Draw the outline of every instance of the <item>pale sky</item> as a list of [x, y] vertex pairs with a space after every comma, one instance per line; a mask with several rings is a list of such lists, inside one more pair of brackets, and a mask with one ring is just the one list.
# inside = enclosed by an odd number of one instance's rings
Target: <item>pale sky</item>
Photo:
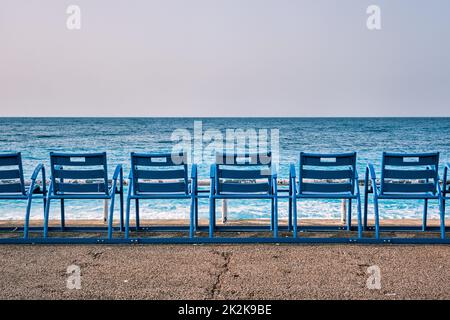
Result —
[[[450, 1], [442, 0], [193, 0], [0, 0], [0, 116], [297, 116], [450, 116]], [[81, 7], [81, 30], [69, 31], [66, 27], [66, 9], [71, 3]], [[366, 8], [372, 4], [380, 6], [382, 30], [368, 31]]]

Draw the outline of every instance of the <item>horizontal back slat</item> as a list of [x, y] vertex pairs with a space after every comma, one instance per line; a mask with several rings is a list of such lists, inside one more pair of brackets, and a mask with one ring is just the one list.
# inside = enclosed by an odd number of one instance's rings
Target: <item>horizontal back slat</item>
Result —
[[136, 188], [138, 192], [149, 193], [178, 193], [182, 192], [185, 193], [186, 191], [186, 185], [184, 182], [176, 183], [139, 183], [141, 182], [137, 183]]
[[18, 155], [0, 155], [0, 166], [10, 166], [19, 165], [20, 163], [20, 156]]
[[159, 170], [161, 171], [153, 170], [136, 170], [135, 173], [137, 179], [184, 179], [186, 175], [186, 171], [184, 169], [180, 169], [178, 170]]
[[389, 183], [385, 182], [383, 185], [383, 193], [419, 193], [434, 192], [436, 188], [434, 184], [432, 183], [421, 183], [411, 184], [393, 183]]
[[22, 193], [22, 185], [19, 183], [12, 183], [8, 184], [0, 184], [0, 193]]
[[399, 179], [429, 179], [436, 178], [437, 174], [435, 170], [399, 170], [385, 169], [384, 174], [384, 178]]
[[102, 165], [106, 164], [106, 154], [94, 154], [74, 155], [66, 154], [68, 155], [63, 155], [51, 154], [52, 163], [53, 165], [70, 166], [95, 166]]
[[148, 154], [149, 155], [141, 154], [142, 155], [136, 154], [132, 154], [132, 160], [135, 166], [141, 166], [159, 167], [164, 166], [178, 166], [187, 164], [187, 159], [185, 155], [181, 155], [175, 154], [174, 155], [168, 154], [154, 154], [156, 155]]
[[53, 173], [55, 178], [70, 179], [103, 179], [105, 175], [105, 171], [103, 169], [97, 170], [65, 170], [55, 169]]
[[242, 183], [223, 183], [219, 184], [219, 193], [260, 193], [264, 192], [268, 193], [269, 192], [270, 184], [268, 183], [250, 183], [246, 184]]
[[300, 192], [306, 192], [327, 193], [333, 193], [352, 192], [353, 190], [353, 185], [350, 183], [302, 183]]
[[55, 191], [57, 192], [74, 193], [105, 193], [106, 189], [105, 188], [105, 184], [103, 183], [87, 183], [83, 184], [65, 183], [56, 183], [55, 186]]
[[270, 176], [270, 170], [265, 169], [261, 170], [240, 170], [224, 169], [220, 169], [219, 168], [218, 173], [219, 178], [232, 179], [268, 179]]
[[321, 166], [325, 167], [336, 166], [346, 166], [353, 165], [355, 161], [355, 156], [337, 156], [335, 157], [331, 156], [327, 156], [313, 155], [315, 156], [307, 155], [302, 155], [301, 158], [301, 164], [304, 166]]
[[438, 154], [429, 155], [423, 156], [425, 155], [416, 155], [412, 154], [408, 155], [397, 155], [385, 154], [383, 162], [385, 166], [423, 166], [430, 165], [437, 166], [439, 157]]
[[303, 169], [301, 172], [301, 177], [307, 179], [352, 179], [354, 174], [352, 170], [315, 170]]
[[20, 170], [16, 169], [12, 169], [14, 170], [0, 170], [0, 180], [5, 179], [18, 179], [21, 177], [20, 172]]
[[230, 154], [216, 153], [216, 163], [220, 165], [224, 165], [247, 166], [258, 166], [265, 165], [270, 166], [272, 161], [271, 153], [252, 154]]

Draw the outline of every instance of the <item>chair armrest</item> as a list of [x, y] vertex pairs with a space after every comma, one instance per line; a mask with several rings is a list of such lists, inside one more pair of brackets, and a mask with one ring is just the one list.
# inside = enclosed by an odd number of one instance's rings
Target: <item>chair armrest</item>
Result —
[[369, 176], [370, 181], [371, 179], [372, 185], [372, 189], [373, 193], [377, 193], [376, 175], [376, 173], [373, 164], [369, 163], [368, 164], [366, 168], [366, 175], [368, 172]]
[[210, 169], [210, 181], [211, 179], [210, 186], [210, 197], [211, 197], [215, 194], [216, 188], [216, 177], [217, 165], [215, 164], [211, 164]]
[[43, 164], [38, 164], [35, 169], [31, 177], [31, 180], [36, 180], [39, 173], [42, 172], [43, 180], [45, 179], [45, 168]]
[[277, 179], [278, 171], [277, 173], [277, 168], [275, 166], [271, 166], [271, 178], [274, 179], [274, 178]]
[[123, 169], [122, 164], [121, 166], [120, 164], [116, 166], [113, 176], [112, 180], [116, 180], [119, 178], [119, 174], [122, 179], [123, 177]]
[[290, 179], [295, 178], [296, 178], [296, 172], [295, 165], [294, 163], [290, 163], [290, 168], [289, 175]]
[[[440, 189], [440, 186], [438, 182], [439, 188], [438, 186], [438, 191], [444, 195], [442, 196], [446, 196], [446, 194], [450, 191], [447, 187], [448, 179], [448, 174], [450, 170], [450, 163], [447, 163], [445, 167], [444, 168], [444, 173], [442, 183], [442, 189]], [[438, 176], [438, 180], [439, 182], [439, 178]]]
[[369, 171], [370, 179], [373, 181], [371, 182], [376, 182], [376, 174], [373, 164], [369, 163], [367, 166], [367, 168]]
[[191, 179], [194, 180], [194, 179], [197, 180], [198, 176], [198, 175], [197, 165], [196, 164], [192, 164], [191, 171]]
[[41, 173], [42, 181], [42, 188], [44, 196], [46, 195], [46, 183], [45, 166], [42, 164], [38, 164], [34, 170], [31, 177], [31, 183], [30, 188], [28, 191], [28, 196], [30, 196], [32, 195], [34, 190], [33, 190], [36, 183], [36, 180], [39, 174], [40, 173]]
[[210, 167], [210, 177], [211, 179], [215, 179], [216, 175], [216, 164], [211, 164]]
[[191, 186], [190, 186], [192, 194], [197, 192], [197, 188], [198, 174], [197, 166], [196, 164], [192, 164], [191, 173]]

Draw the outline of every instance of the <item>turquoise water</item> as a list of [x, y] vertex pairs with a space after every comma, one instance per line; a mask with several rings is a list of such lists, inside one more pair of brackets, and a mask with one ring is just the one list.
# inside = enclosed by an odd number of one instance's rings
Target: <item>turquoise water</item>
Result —
[[[36, 164], [42, 162], [48, 167], [49, 151], [74, 152], [90, 152], [107, 151], [110, 176], [116, 164], [123, 164], [127, 175], [129, 168], [129, 152], [170, 151], [176, 142], [172, 136], [175, 130], [183, 130], [194, 137], [194, 121], [201, 121], [203, 135], [213, 129], [225, 136], [227, 129], [266, 129], [279, 132], [279, 149], [280, 153], [279, 174], [280, 178], [288, 178], [288, 164], [297, 160], [299, 151], [312, 152], [334, 152], [357, 151], [360, 175], [361, 179], [367, 162], [372, 162], [378, 167], [382, 151], [414, 152], [441, 151], [441, 165], [450, 161], [450, 145], [447, 138], [450, 127], [450, 118], [203, 118], [0, 118], [0, 152], [21, 151], [23, 155], [25, 175], [28, 179]], [[188, 202], [170, 200], [164, 201], [143, 202], [142, 209], [143, 218], [188, 218]], [[302, 217], [315, 218], [340, 218], [340, 203], [335, 201], [306, 201], [300, 203], [299, 211]], [[420, 217], [422, 208], [418, 201], [384, 202], [380, 209], [383, 218], [403, 218]], [[258, 202], [236, 200], [229, 203], [229, 219], [268, 217], [268, 211]], [[67, 214], [68, 218], [83, 218], [94, 219], [102, 217], [103, 203], [99, 201], [74, 201], [68, 202]], [[1, 201], [0, 206], [0, 219], [23, 218], [25, 207], [24, 203]], [[209, 164], [212, 160], [212, 153], [204, 155], [204, 162], [199, 164], [200, 179], [207, 179], [209, 175]], [[42, 217], [42, 206], [36, 202], [32, 211], [32, 217]], [[200, 216], [207, 217], [208, 201], [200, 201]], [[288, 204], [282, 201], [279, 206], [281, 218], [286, 217]], [[430, 210], [431, 217], [437, 217], [437, 204], [432, 204]], [[211, 151], [208, 141], [204, 141], [202, 152]], [[57, 217], [59, 212], [56, 204], [52, 209], [52, 216]]]

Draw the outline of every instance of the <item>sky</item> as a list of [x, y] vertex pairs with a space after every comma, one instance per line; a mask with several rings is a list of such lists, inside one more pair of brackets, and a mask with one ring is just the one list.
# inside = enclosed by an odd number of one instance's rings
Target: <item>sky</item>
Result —
[[[0, 0], [0, 116], [189, 116], [196, 117], [231, 116], [330, 117], [363, 116], [450, 116], [450, 0], [438, 0], [175, 0]], [[366, 21], [369, 16], [366, 12], [368, 5], [378, 5], [381, 10], [381, 30], [367, 30]], [[69, 16], [66, 11], [69, 5], [78, 5], [81, 10], [81, 30], [69, 30], [66, 25]]]

